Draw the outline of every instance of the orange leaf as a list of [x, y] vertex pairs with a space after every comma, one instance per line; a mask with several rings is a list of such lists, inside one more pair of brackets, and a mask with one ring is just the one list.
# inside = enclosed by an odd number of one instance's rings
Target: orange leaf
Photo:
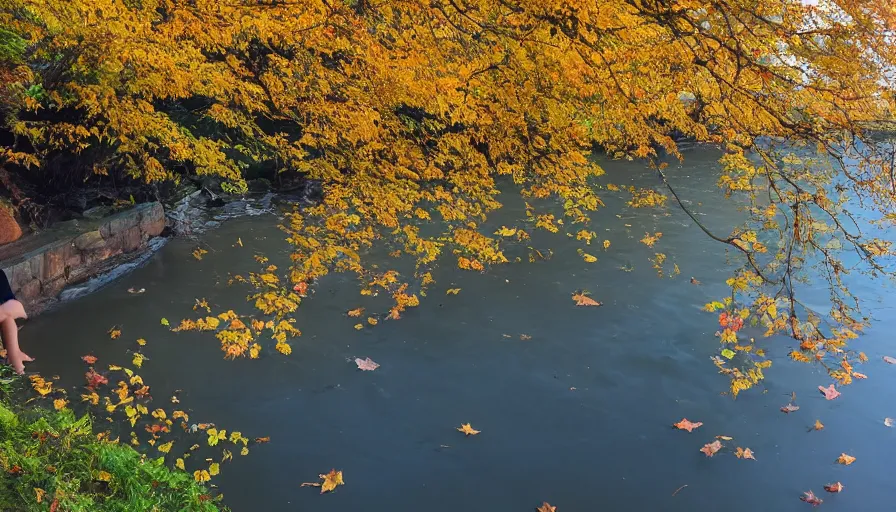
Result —
[[684, 418], [679, 422], [672, 425], [678, 429], [685, 430], [691, 432], [695, 429], [703, 425], [703, 422], [692, 422]]
[[553, 506], [552, 506], [547, 502], [543, 502], [543, 503], [540, 507], [536, 508], [536, 512], [556, 512], [557, 507]]
[[722, 448], [722, 443], [718, 440], [716, 440], [711, 443], [705, 445], [699, 450], [707, 455], [705, 456], [712, 457], [716, 453]]
[[366, 308], [360, 307], [355, 309], [354, 309], [347, 312], [348, 317], [358, 317], [362, 315], [365, 309]]
[[576, 302], [576, 306], [602, 306], [602, 303], [593, 299], [582, 293], [572, 294], [572, 299]]
[[820, 421], [821, 420], [816, 420], [816, 421], [813, 428], [815, 429], [813, 430], [821, 430], [825, 427], [824, 426]]
[[753, 453], [750, 448], [744, 448], [738, 447], [734, 455], [738, 458], [749, 459], [756, 460]]
[[97, 357], [96, 357], [92, 355], [84, 355], [86, 356], [82, 356], [82, 360], [88, 364], [93, 364], [97, 361]]
[[847, 453], [842, 453], [836, 462], [843, 465], [851, 465], [856, 459], [855, 457], [845, 454]]

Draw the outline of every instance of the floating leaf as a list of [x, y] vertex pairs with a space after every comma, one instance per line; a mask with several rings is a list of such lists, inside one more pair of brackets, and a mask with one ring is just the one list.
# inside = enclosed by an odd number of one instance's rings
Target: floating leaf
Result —
[[85, 363], [86, 363], [91, 365], [96, 363], [97, 359], [98, 358], [92, 355], [86, 355], [81, 358]]
[[461, 288], [454, 288], [446, 290], [446, 295], [457, 295], [461, 290]]
[[176, 468], [182, 470], [180, 471], [185, 471], [185, 466], [184, 459], [182, 458], [177, 458], [175, 464]]
[[858, 379], [864, 379], [862, 380], [869, 378], [863, 373], [853, 371], [852, 374], [852, 376]]
[[364, 328], [363, 324], [359, 323], [354, 325], [354, 329], [358, 330], [362, 330]]
[[726, 348], [721, 351], [721, 355], [727, 359], [731, 359], [735, 356], [735, 352], [731, 350]]
[[145, 292], [146, 291], [145, 288], [141, 288], [137, 289], [132, 287], [128, 289], [128, 292], [132, 294], [141, 294]]
[[255, 443], [261, 444], [266, 443], [270, 441], [270, 437], [258, 437], [255, 439]]
[[854, 461], [855, 463], [856, 458], [845, 453], [842, 453], [836, 462], [843, 465], [851, 465]]
[[796, 405], [792, 403], [789, 403], [781, 408], [780, 410], [785, 413], [795, 412], [795, 411], [799, 410], [799, 406]]
[[111, 339], [118, 339], [121, 335], [121, 330], [117, 327], [112, 327], [108, 332], [109, 335]]
[[823, 500], [819, 499], [811, 490], [804, 493], [800, 499], [805, 502], [806, 502], [815, 506], [822, 504]]
[[380, 365], [376, 363], [368, 357], [364, 359], [357, 358], [354, 360], [358, 368], [365, 371], [372, 371], [377, 369]]
[[173, 445], [173, 441], [169, 441], [169, 442], [160, 445], [156, 448], [161, 452], [167, 454], [169, 452]]
[[147, 342], [146, 341], [145, 339], [141, 338], [139, 339], [136, 340], [136, 341], [139, 346], [145, 346]]
[[347, 311], [347, 315], [350, 317], [360, 317], [366, 309], [362, 307], [360, 307], [355, 309]]
[[821, 430], [825, 427], [824, 426], [820, 421], [821, 420], [816, 420], [815, 425], [814, 423], [813, 429], [817, 431], [820, 430]]
[[61, 410], [65, 408], [68, 402], [64, 399], [59, 398], [53, 401], [54, 407], [57, 410]]
[[598, 258], [590, 254], [583, 252], [582, 251], [581, 255], [583, 259], [586, 263], [593, 263], [598, 261]]
[[215, 476], [219, 474], [220, 472], [220, 467], [219, 463], [215, 462], [216, 463], [211, 463], [209, 467], [209, 472], [210, 476]]
[[715, 454], [722, 448], [722, 443], [718, 440], [716, 440], [711, 443], [706, 444], [699, 450], [707, 455], [705, 456], [711, 457]]
[[132, 363], [135, 367], [140, 368], [142, 368], [143, 361], [145, 360], [145, 356], [141, 353], [135, 353], [133, 357]]
[[170, 324], [167, 318], [161, 318], [160, 322], [161, 324], [162, 325], [168, 327], [170, 326]]
[[602, 306], [602, 303], [591, 298], [583, 293], [577, 293], [572, 295], [572, 299], [576, 302], [576, 306]]
[[457, 428], [458, 431], [463, 432], [466, 436], [475, 435], [476, 435], [481, 432], [472, 428], [470, 423], [466, 423]]
[[195, 481], [201, 483], [205, 482], [210, 481], [211, 477], [207, 470], [196, 470], [193, 475]]
[[552, 506], [547, 502], [543, 502], [541, 506], [536, 509], [537, 512], [556, 512], [557, 508], [558, 507]]
[[834, 384], [830, 384], [827, 388], [822, 386], [818, 386], [819, 391], [824, 395], [827, 400], [832, 400], [840, 396], [842, 394], [836, 390]]
[[52, 390], [53, 381], [48, 381], [37, 375], [33, 375], [29, 377], [32, 383], [33, 389], [38, 392], [41, 396], [45, 396], [49, 394]]
[[827, 492], [836, 493], [842, 492], [842, 491], [845, 487], [840, 481], [837, 482], [833, 484], [828, 484], [824, 486], [824, 488]]
[[895, 419], [888, 417], [884, 419], [884, 422], [885, 426], [889, 427], [893, 427], [896, 423], [896, 419]]
[[326, 474], [320, 474], [318, 477], [322, 479], [322, 482], [301, 483], [300, 487], [312, 486], [313, 487], [321, 487], [321, 494], [334, 491], [338, 485], [344, 485], [343, 475], [342, 471], [337, 471], [334, 469]]
[[745, 448], [737, 447], [735, 454], [736, 458], [751, 459], [756, 460], [753, 453], [750, 448]]
[[684, 418], [679, 422], [672, 425], [678, 429], [685, 430], [691, 432], [695, 429], [703, 425], [703, 422], [692, 422]]

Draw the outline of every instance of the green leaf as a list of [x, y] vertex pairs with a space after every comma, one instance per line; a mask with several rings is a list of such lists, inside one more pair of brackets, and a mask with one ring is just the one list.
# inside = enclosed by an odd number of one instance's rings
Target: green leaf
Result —
[[735, 355], [735, 354], [732, 350], [728, 349], [725, 349], [721, 351], [721, 355], [727, 359], [732, 359]]

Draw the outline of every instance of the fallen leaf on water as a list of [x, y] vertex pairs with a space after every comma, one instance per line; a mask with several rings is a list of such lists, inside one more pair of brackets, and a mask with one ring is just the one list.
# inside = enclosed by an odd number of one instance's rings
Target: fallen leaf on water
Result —
[[594, 263], [598, 261], [598, 258], [590, 254], [581, 251], [581, 255], [584, 261], [588, 263]]
[[857, 378], [858, 379], [866, 379], [868, 378], [867, 375], [866, 375], [862, 373], [853, 371], [852, 373], [853, 377]]
[[211, 478], [207, 470], [196, 470], [193, 475], [195, 481], [201, 483], [209, 481]]
[[97, 357], [96, 357], [92, 355], [86, 355], [81, 358], [85, 363], [93, 365], [97, 360]]
[[146, 291], [145, 288], [138, 288], [140, 289], [133, 288], [129, 288], [128, 291], [129, 293], [134, 294], [141, 294], [145, 292]]
[[895, 358], [888, 356], [883, 356], [883, 360], [888, 363], [891, 364], [896, 364], [896, 358]]
[[703, 422], [692, 422], [684, 418], [679, 422], [672, 425], [678, 429], [685, 430], [691, 432], [695, 429], [703, 425]]
[[832, 400], [840, 396], [842, 394], [836, 390], [834, 384], [830, 384], [827, 388], [822, 386], [818, 386], [819, 391], [824, 395], [827, 400]]
[[820, 499], [811, 491], [804, 492], [803, 496], [799, 499], [812, 505], [815, 506], [819, 505], [824, 501]]
[[368, 317], [367, 320], [368, 324], [372, 325], [374, 326], [378, 324], [378, 319], [377, 319], [373, 317]]
[[266, 443], [270, 441], [270, 437], [258, 437], [255, 439], [255, 443], [262, 444], [262, 443]]
[[845, 453], [842, 453], [836, 462], [843, 465], [851, 465], [854, 461], [855, 463], [856, 458]]
[[167, 454], [171, 449], [173, 445], [173, 441], [169, 441], [169, 442], [160, 445], [156, 448], [161, 452]]
[[816, 420], [816, 421], [813, 427], [815, 431], [821, 430], [825, 427], [824, 426], [820, 421], [821, 420]]
[[167, 318], [161, 318], [160, 323], [164, 326], [170, 326], [170, 324]]
[[525, 334], [521, 334], [520, 336], [520, 340], [524, 341], [531, 340], [532, 337], [529, 335]]
[[249, 449], [248, 448], [244, 446], [241, 450], [240, 453], [241, 457], [242, 456], [248, 455], [249, 451]]
[[196, 260], [202, 260], [203, 256], [204, 255], [208, 253], [208, 251], [202, 248], [196, 248], [192, 253], [192, 254]]
[[380, 365], [376, 363], [368, 357], [365, 359], [357, 358], [354, 360], [358, 368], [365, 371], [372, 371], [378, 368]]
[[461, 290], [461, 288], [452, 288], [454, 289], [450, 289], [446, 290], [446, 295], [457, 295]]
[[557, 507], [553, 506], [552, 506], [547, 502], [543, 502], [543, 503], [540, 507], [536, 508], [536, 512], [556, 512]]
[[238, 245], [241, 247], [243, 247], [243, 243], [241, 239], [241, 237], [239, 237], [236, 243]]
[[716, 435], [716, 439], [728, 441], [733, 440], [733, 437], [729, 436], [722, 435], [718, 435], [717, 437]]
[[824, 486], [824, 489], [828, 492], [834, 493], [838, 493], [842, 491], [845, 487], [840, 481], [837, 482], [833, 484], [828, 484]]
[[701, 283], [701, 282], [693, 277], [691, 277], [690, 280], [690, 284], [696, 285], [700, 285]]
[[136, 340], [136, 341], [139, 346], [145, 346], [147, 342], [146, 341], [145, 339], [141, 338], [139, 339]]
[[59, 398], [53, 401], [54, 407], [56, 410], [60, 410], [64, 409], [68, 402], [64, 399]]
[[458, 427], [457, 430], [464, 433], [468, 436], [471, 435], [475, 435], [481, 432], [472, 428], [470, 423], [465, 423], [467, 424], [462, 424], [461, 427]]
[[354, 325], [354, 329], [358, 330], [362, 330], [364, 328], [363, 324], [359, 323]]
[[121, 334], [121, 330], [117, 327], [113, 327], [108, 331], [108, 335], [109, 333], [111, 339], [115, 339], [119, 338]]
[[699, 450], [707, 455], [705, 456], [712, 457], [716, 453], [722, 448], [722, 443], [718, 440], [716, 440], [711, 443], [706, 444]]
[[219, 474], [220, 470], [220, 466], [219, 463], [211, 463], [209, 467], [209, 473], [211, 476], [215, 476]]
[[342, 471], [337, 471], [333, 469], [327, 474], [320, 474], [319, 476], [322, 480], [322, 482], [316, 482], [302, 483], [300, 487], [312, 486], [313, 487], [321, 487], [321, 495], [322, 493], [334, 491], [338, 485], [344, 485], [343, 475]]
[[884, 419], [884, 422], [885, 426], [890, 427], [894, 427], [892, 426], [896, 425], [896, 420], [895, 420], [892, 418], [888, 417]]
[[577, 293], [572, 295], [572, 299], [576, 302], [576, 306], [602, 306], [601, 302], [595, 300], [588, 296], [584, 293]]
[[133, 365], [138, 368], [141, 368], [144, 360], [146, 359], [144, 355], [141, 353], [135, 353], [132, 362]]
[[756, 460], [753, 453], [750, 448], [745, 448], [737, 447], [735, 454], [737, 458], [749, 459]]
[[366, 308], [360, 307], [355, 309], [347, 311], [347, 315], [350, 317], [358, 317], [362, 315], [365, 309]]
[[177, 458], [175, 464], [176, 468], [182, 470], [180, 471], [185, 471], [185, 466], [184, 459], [182, 458]]
[[95, 370], [91, 369], [85, 373], [85, 377], [87, 382], [87, 387], [91, 390], [99, 386], [108, 384], [108, 379], [104, 376], [98, 373]]
[[799, 410], [799, 406], [796, 405], [792, 403], [790, 403], [780, 408], [780, 410], [785, 413], [789, 413], [792, 412]]
[[298, 293], [300, 294], [298, 295], [304, 296], [307, 294], [308, 286], [307, 282], [302, 281], [302, 282], [297, 283], [292, 289]]

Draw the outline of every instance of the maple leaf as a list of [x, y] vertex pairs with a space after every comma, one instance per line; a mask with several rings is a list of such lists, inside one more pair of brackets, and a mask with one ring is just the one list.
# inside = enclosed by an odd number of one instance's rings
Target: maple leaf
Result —
[[792, 403], [788, 403], [788, 404], [784, 406], [780, 409], [782, 412], [787, 413], [793, 412], [799, 410], [799, 406], [796, 405]]
[[96, 357], [92, 355], [86, 355], [81, 358], [85, 363], [92, 365], [97, 361], [97, 357]]
[[842, 491], [845, 487], [840, 481], [837, 482], [833, 484], [828, 484], [824, 486], [824, 489], [828, 492], [834, 493], [838, 493]]
[[817, 431], [820, 430], [821, 430], [825, 427], [824, 426], [820, 421], [821, 420], [816, 420], [815, 425], [814, 423], [813, 429]]
[[699, 450], [707, 455], [705, 456], [711, 457], [715, 454], [722, 448], [722, 444], [718, 439], [712, 442], [705, 445]]
[[827, 400], [832, 400], [840, 396], [842, 394], [836, 390], [834, 384], [830, 384], [827, 388], [822, 386], [818, 386], [819, 391], [824, 395]]
[[33, 389], [38, 392], [41, 396], [45, 396], [49, 394], [52, 390], [53, 381], [48, 381], [37, 375], [33, 375], [29, 377], [32, 383]]
[[99, 386], [108, 384], [108, 379], [91, 368], [85, 375], [86, 380], [88, 389], [92, 390]]
[[576, 302], [576, 306], [602, 306], [602, 303], [591, 298], [583, 293], [576, 293], [572, 295], [572, 299]]
[[558, 507], [552, 506], [547, 502], [543, 502], [541, 506], [536, 508], [536, 512], [556, 512], [557, 508]]
[[366, 309], [362, 307], [360, 307], [355, 309], [347, 311], [347, 315], [350, 317], [360, 317]]
[[334, 491], [338, 485], [344, 485], [343, 475], [342, 471], [337, 471], [333, 468], [328, 474], [320, 474], [319, 476], [322, 480], [322, 482], [301, 483], [300, 487], [312, 486], [313, 487], [321, 487], [321, 494]]
[[365, 371], [372, 371], [377, 369], [380, 365], [371, 360], [368, 356], [366, 359], [357, 358], [354, 360], [358, 368]]
[[703, 422], [692, 422], [684, 418], [679, 422], [672, 425], [678, 429], [685, 430], [691, 432], [695, 429], [703, 425]]
[[464, 433], [466, 436], [475, 435], [479, 434], [481, 432], [472, 428], [470, 423], [462, 424], [462, 425], [455, 430], [457, 430]]
[[823, 500], [819, 499], [811, 490], [804, 493], [800, 499], [805, 502], [811, 504], [815, 506], [822, 504]]
[[836, 462], [843, 465], [851, 465], [854, 461], [855, 463], [856, 458], [845, 453], [843, 453], [837, 458]]
[[108, 335], [109, 333], [111, 339], [118, 339], [121, 335], [121, 330], [116, 326], [117, 327], [113, 327], [108, 331]]
[[751, 459], [756, 460], [753, 453], [750, 448], [745, 448], [737, 447], [735, 454], [736, 458]]

